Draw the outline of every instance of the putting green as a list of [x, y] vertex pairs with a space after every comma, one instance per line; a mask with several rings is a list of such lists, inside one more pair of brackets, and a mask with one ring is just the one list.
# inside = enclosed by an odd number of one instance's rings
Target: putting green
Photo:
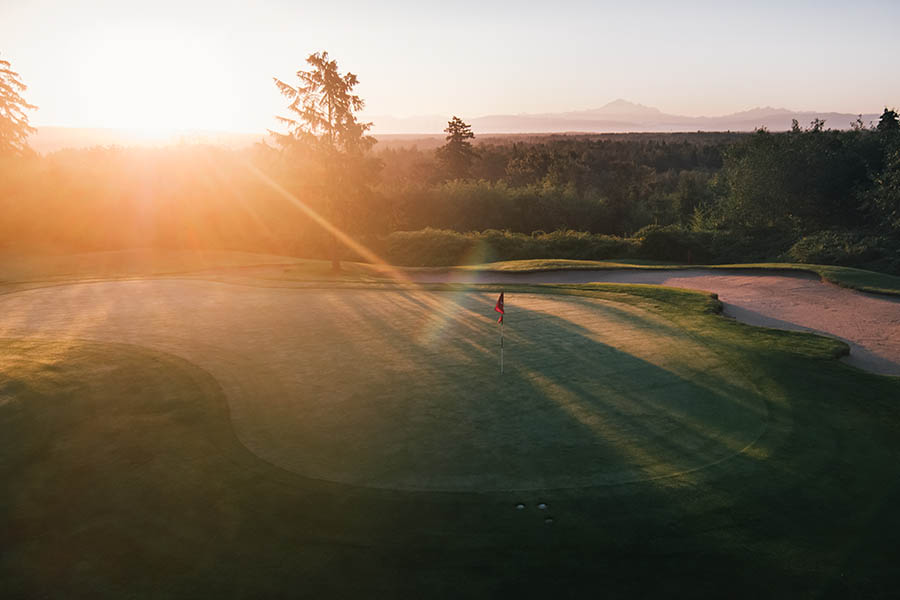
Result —
[[266, 288], [198, 281], [145, 280], [68, 285], [0, 296], [0, 337], [34, 336], [126, 342], [178, 355], [213, 375], [226, 394], [236, 435], [251, 451], [273, 464], [308, 477], [377, 488], [458, 491], [529, 490], [605, 485], [670, 476], [712, 465], [747, 449], [765, 431], [768, 415], [765, 401], [739, 370], [722, 361], [697, 338], [650, 311], [598, 298], [537, 294], [507, 294], [506, 372], [500, 377], [493, 293]]

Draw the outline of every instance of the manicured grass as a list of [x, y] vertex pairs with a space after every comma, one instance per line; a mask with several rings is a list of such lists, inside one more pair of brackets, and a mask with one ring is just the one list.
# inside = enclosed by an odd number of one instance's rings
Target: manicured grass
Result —
[[[94, 283], [32, 290], [0, 300], [0, 326], [20, 334], [122, 341], [178, 353], [208, 371], [228, 389], [236, 433], [249, 448], [272, 463], [310, 477], [373, 487], [414, 490], [485, 491], [586, 486], [666, 476], [701, 467], [742, 450], [764, 430], [765, 404], [750, 381], [687, 332], [638, 304], [611, 300], [628, 293], [624, 285], [588, 292], [573, 287], [564, 294], [509, 292], [506, 333], [507, 361], [504, 377], [498, 377], [497, 327], [490, 316], [495, 296], [458, 288], [372, 290], [362, 287], [285, 289], [191, 281], [159, 280]], [[684, 298], [708, 303], [709, 297], [686, 294]]]
[[625, 268], [647, 268], [652, 269], [677, 267], [677, 263], [670, 263], [640, 259], [617, 259], [600, 261], [590, 260], [548, 259], [525, 259], [523, 260], [500, 261], [473, 265], [464, 265], [452, 268], [461, 270], [474, 271], [486, 270], [502, 272], [531, 272], [553, 270], [587, 270]]
[[[364, 263], [343, 261], [341, 274], [332, 274], [330, 261], [232, 251], [172, 251], [153, 249], [130, 250], [65, 254], [47, 252], [40, 254], [0, 253], [0, 287], [94, 279], [123, 279], [139, 277], [185, 275], [225, 275], [233, 279], [243, 274], [253, 279], [314, 281], [325, 282], [370, 282], [395, 280], [404, 273], [446, 271], [443, 267], [408, 267], [386, 268]], [[847, 267], [790, 263], [757, 263], [718, 265], [685, 265], [642, 259], [620, 259], [605, 261], [550, 259], [530, 259], [451, 267], [450, 270], [512, 272], [531, 272], [557, 270], [638, 269], [692, 269], [696, 268], [732, 270], [740, 269], [802, 271], [815, 273], [827, 282], [862, 291], [900, 296], [900, 277]]]
[[[892, 295], [900, 295], [900, 277], [855, 268], [821, 265], [814, 265], [813, 270], [825, 280], [841, 286], [868, 292]], [[804, 265], [796, 265], [798, 269]]]
[[[242, 373], [234, 356], [230, 377], [214, 376], [194, 364], [234, 336], [261, 336], [260, 346], [246, 349], [251, 358], [293, 331], [290, 323], [259, 330], [263, 314], [279, 315], [247, 287], [207, 283], [236, 306], [253, 308], [220, 339], [177, 339], [146, 324], [147, 343], [173, 342], [192, 363], [164, 351], [117, 343], [7, 339], [0, 344], [0, 527], [3, 541], [0, 569], [5, 597], [385, 597], [808, 596], [868, 597], [892, 595], [900, 549], [900, 482], [897, 478], [900, 381], [849, 368], [834, 359], [844, 345], [820, 336], [748, 327], [717, 316], [717, 302], [705, 294], [642, 285], [506, 286], [512, 390], [495, 383], [495, 327], [490, 319], [493, 287], [429, 286], [436, 303], [423, 313], [456, 315], [441, 335], [411, 342], [388, 306], [399, 305], [416, 324], [441, 324], [413, 311], [423, 292], [383, 285], [359, 290], [269, 290], [292, 298], [335, 331], [333, 338], [309, 331], [320, 354], [348, 357], [329, 371], [308, 370], [302, 354], [280, 354], [284, 369], [294, 365], [324, 411], [331, 389], [369, 381], [364, 376], [394, 352], [397, 366], [415, 358], [409, 376], [420, 379], [415, 388], [398, 367], [385, 382], [334, 405], [335, 414], [308, 412], [320, 426], [362, 428], [366, 436], [332, 440], [333, 447], [346, 446], [346, 466], [355, 467], [355, 446], [417, 432], [479, 446], [450, 450], [457, 459], [483, 464], [485, 473], [514, 463], [525, 474], [544, 471], [553, 440], [557, 459], [573, 452], [569, 475], [590, 473], [584, 457], [595, 437], [595, 484], [512, 491], [489, 485], [453, 491], [413, 491], [311, 478], [259, 458], [240, 442], [241, 420], [222, 392], [242, 380], [250, 391], [287, 383], [270, 372]], [[704, 389], [689, 396], [735, 404], [724, 413], [697, 411], [696, 432], [744, 431], [748, 422], [743, 407], [765, 406], [760, 436], [749, 446], [703, 468], [622, 483], [611, 475], [662, 464], [691, 450], [703, 454], [728, 443], [728, 437], [692, 441], [684, 435], [691, 413], [666, 413], [686, 386]], [[515, 432], [534, 434], [521, 440], [521, 462], [490, 454], [493, 431], [512, 441]], [[348, 404], [379, 396], [386, 413], [371, 405], [365, 419]], [[35, 321], [47, 336], [57, 330], [50, 308]], [[448, 348], [457, 351], [463, 368], [450, 380]], [[299, 405], [282, 413], [289, 424], [304, 425]], [[351, 344], [371, 345], [364, 363], [348, 348]], [[398, 455], [408, 472], [430, 464]], [[436, 470], [447, 481], [452, 474], [436, 454]], [[539, 344], [544, 338], [558, 361], [548, 361]], [[426, 449], [417, 436], [409, 436], [403, 447]], [[447, 423], [445, 433], [416, 419]], [[107, 315], [128, 302], [101, 304]], [[125, 320], [127, 335], [138, 335], [138, 325]], [[21, 310], [39, 310], [37, 294]], [[416, 410], [419, 397], [440, 399]], [[544, 447], [543, 455], [529, 454], [529, 443]], [[389, 454], [377, 454], [375, 467], [387, 464]], [[332, 294], [317, 305], [309, 294]], [[199, 308], [214, 311], [218, 295]], [[629, 333], [644, 330], [651, 344]], [[98, 325], [77, 332], [96, 336]], [[436, 385], [457, 386], [446, 395]], [[558, 435], [539, 438], [543, 427]]]
[[708, 269], [737, 270], [742, 269], [765, 270], [804, 271], [817, 274], [824, 280], [841, 286], [868, 292], [895, 295], [900, 295], [900, 277], [881, 273], [846, 267], [792, 263], [756, 263], [713, 265], [683, 265], [656, 261], [636, 260], [621, 260], [599, 261], [550, 259], [505, 261], [457, 267], [455, 269], [466, 270], [508, 272], [530, 272], [554, 270], [637, 269]]

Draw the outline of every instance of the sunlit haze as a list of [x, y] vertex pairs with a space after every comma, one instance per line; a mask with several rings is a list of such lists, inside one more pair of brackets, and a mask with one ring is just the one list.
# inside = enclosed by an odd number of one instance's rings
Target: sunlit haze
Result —
[[802, 110], [874, 113], [900, 98], [900, 78], [896, 77], [896, 58], [900, 52], [900, 3], [878, 0], [855, 2], [545, 2], [461, 2], [452, 4], [422, 1], [324, 3], [271, 0], [252, 2], [161, 0], [157, 2], [112, 1], [4, 0], [0, 6], [0, 51], [29, 87], [27, 99], [41, 108], [31, 118], [36, 125], [132, 128], [153, 135], [176, 129], [259, 131], [277, 126], [273, 118], [286, 105], [272, 83], [272, 77], [291, 78], [309, 53], [326, 48], [344, 69], [358, 74], [368, 119], [383, 115], [461, 115], [467, 118], [498, 113], [537, 113], [595, 108], [620, 97], [674, 114], [714, 116], [767, 105]]

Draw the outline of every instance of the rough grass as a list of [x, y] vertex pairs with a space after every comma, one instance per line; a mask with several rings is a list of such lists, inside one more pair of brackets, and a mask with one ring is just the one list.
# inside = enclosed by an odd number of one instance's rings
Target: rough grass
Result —
[[[0, 346], [0, 491], [0, 531], [4, 531], [0, 570], [5, 597], [356, 597], [639, 596], [684, 595], [715, 597], [805, 596], [872, 597], [893, 595], [900, 548], [900, 482], [897, 477], [900, 380], [860, 372], [832, 360], [841, 343], [807, 334], [752, 328], [718, 317], [715, 301], [705, 294], [645, 286], [600, 285], [506, 288], [508, 294], [569, 294], [647, 312], [660, 332], [667, 322], [753, 384], [768, 408], [767, 429], [753, 446], [726, 461], [678, 476], [621, 484], [527, 492], [411, 492], [345, 485], [309, 479], [261, 460], [238, 442], [220, 384], [206, 372], [172, 354], [119, 344], [76, 341], [64, 343], [6, 339]], [[489, 411], [496, 399], [473, 385], [468, 393]], [[472, 428], [487, 424], [473, 417]]]
[[0, 253], [0, 283], [52, 280], [107, 278], [117, 278], [133, 276], [169, 275], [213, 269], [224, 269], [239, 268], [263, 264], [294, 264], [302, 261], [291, 257], [233, 251], [194, 251], [151, 249], [134, 249], [113, 251], [76, 253], [51, 251], [19, 253], [9, 250]]
[[145, 249], [74, 253], [64, 253], [51, 251], [20, 253], [7, 250], [0, 253], [0, 293], [77, 281], [96, 281], [161, 277], [227, 278], [233, 281], [247, 276], [257, 283], [260, 279], [318, 281], [331, 283], [373, 281], [385, 278], [384, 270], [365, 263], [343, 262], [341, 273], [333, 273], [329, 261], [235, 251], [200, 251]]

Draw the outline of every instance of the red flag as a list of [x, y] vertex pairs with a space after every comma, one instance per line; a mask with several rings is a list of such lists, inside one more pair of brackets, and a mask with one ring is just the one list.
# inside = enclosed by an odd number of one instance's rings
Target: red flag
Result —
[[504, 309], [504, 294], [502, 291], [495, 306], [494, 310], [500, 314], [497, 322], [502, 324], [503, 320], [503, 315], [505, 314]]

